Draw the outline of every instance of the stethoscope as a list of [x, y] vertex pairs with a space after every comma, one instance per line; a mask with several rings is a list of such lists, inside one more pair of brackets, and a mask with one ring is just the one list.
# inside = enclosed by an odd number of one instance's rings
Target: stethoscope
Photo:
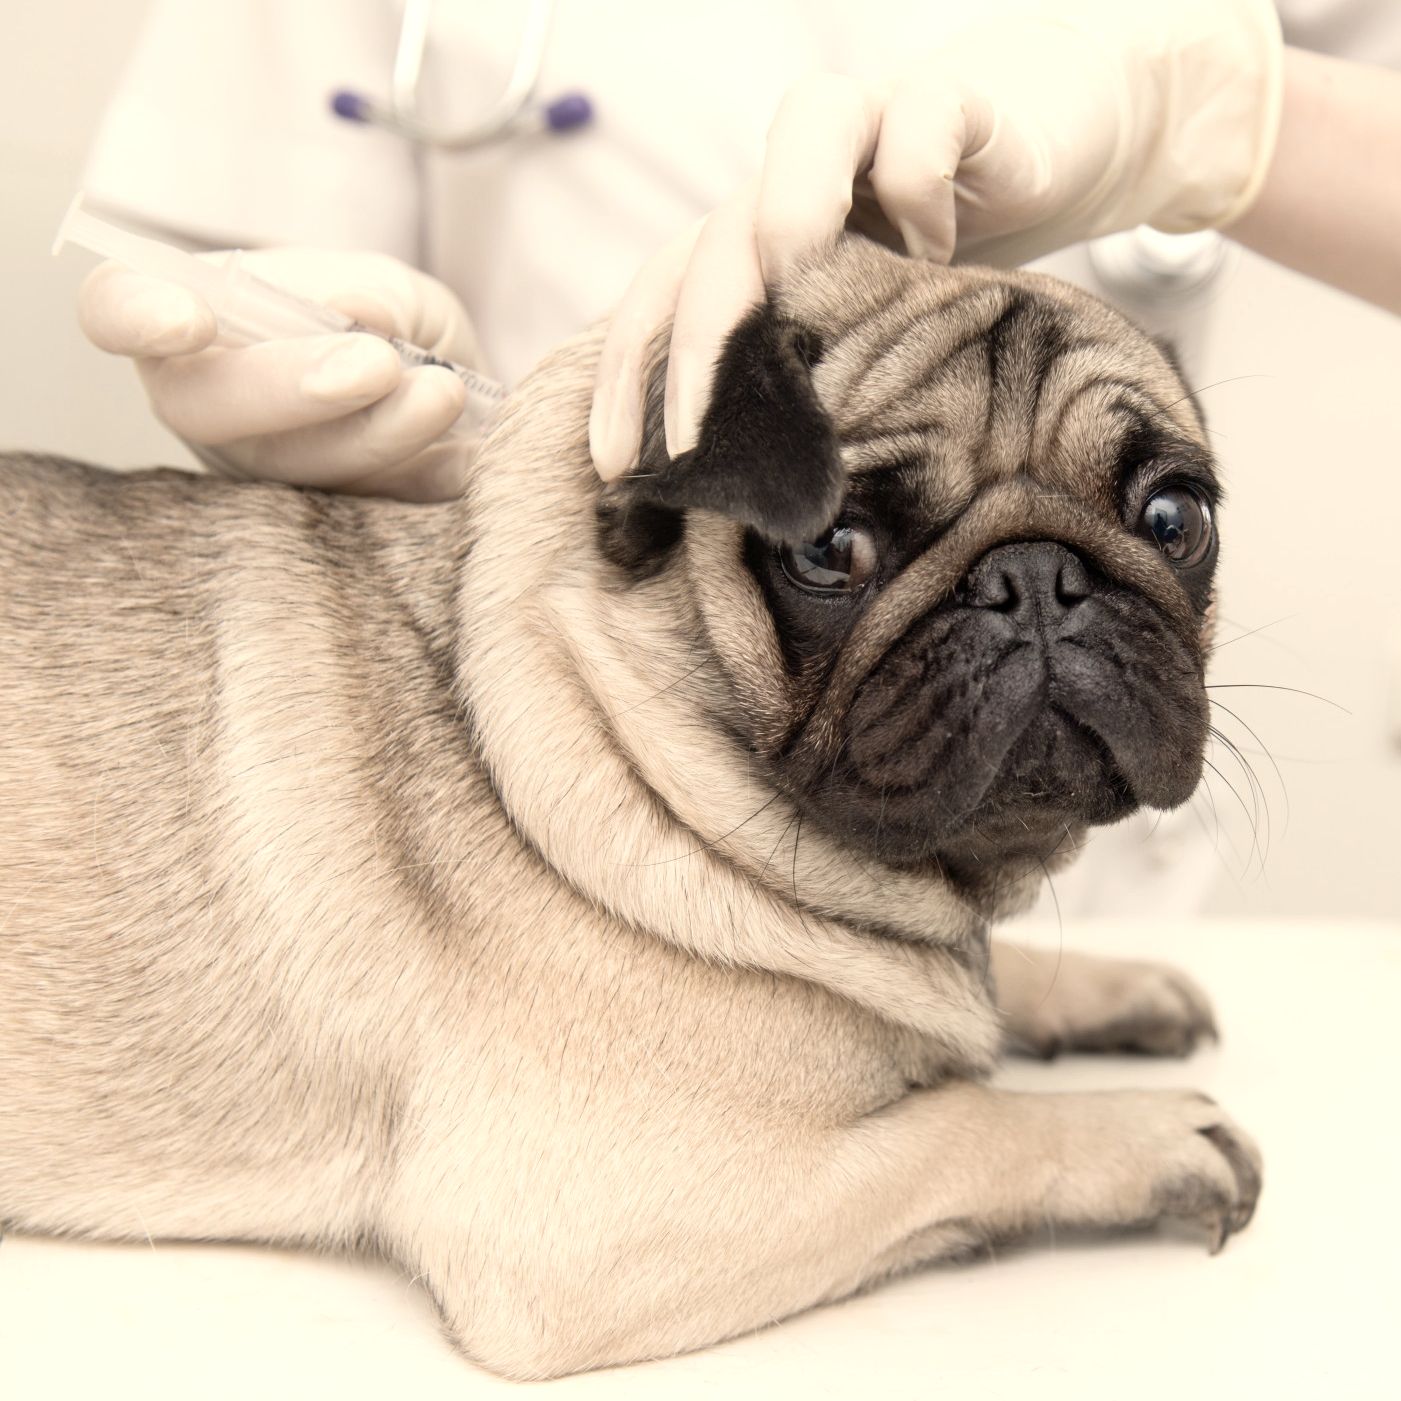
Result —
[[546, 104], [533, 101], [542, 70], [555, 8], [554, 0], [532, 0], [510, 75], [494, 105], [473, 126], [453, 131], [437, 130], [419, 115], [418, 98], [434, 0], [406, 0], [387, 104], [349, 90], [336, 91], [330, 100], [333, 113], [347, 120], [379, 126], [418, 144], [446, 151], [463, 151], [534, 131], [565, 133], [588, 123], [593, 118], [592, 104], [583, 93], [568, 93]]

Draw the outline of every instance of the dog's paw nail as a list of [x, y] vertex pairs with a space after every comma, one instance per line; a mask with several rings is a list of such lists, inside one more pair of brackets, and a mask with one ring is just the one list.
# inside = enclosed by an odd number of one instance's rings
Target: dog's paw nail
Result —
[[1232, 1232], [1232, 1227], [1226, 1215], [1223, 1215], [1212, 1223], [1212, 1242], [1209, 1248], [1209, 1254], [1215, 1256], [1221, 1253]]

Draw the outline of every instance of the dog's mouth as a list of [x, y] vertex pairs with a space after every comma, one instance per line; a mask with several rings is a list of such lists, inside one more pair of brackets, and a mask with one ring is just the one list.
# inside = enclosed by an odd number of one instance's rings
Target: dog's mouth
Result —
[[[1054, 704], [1049, 704], [1023, 728], [997, 767], [964, 768], [961, 784], [933, 784], [922, 790], [883, 794], [884, 813], [876, 817], [883, 829], [874, 835], [874, 851], [893, 864], [922, 864], [931, 858], [955, 868], [973, 863], [1034, 862], [1049, 857], [1076, 827], [1116, 823], [1142, 806], [1109, 747], [1094, 730]], [[971, 744], [977, 753], [977, 735]]]
[[893, 866], [992, 864], [1048, 857], [1074, 828], [1117, 822], [1142, 806], [1169, 808], [1186, 801], [1199, 782], [1206, 736], [1205, 699], [1198, 663], [1171, 631], [1154, 623], [1148, 605], [1111, 608], [1086, 602], [1075, 627], [1040, 636], [987, 625], [985, 613], [951, 605], [936, 610], [905, 636], [867, 677], [848, 710], [840, 755], [823, 777], [796, 796], [806, 812], [834, 837]]

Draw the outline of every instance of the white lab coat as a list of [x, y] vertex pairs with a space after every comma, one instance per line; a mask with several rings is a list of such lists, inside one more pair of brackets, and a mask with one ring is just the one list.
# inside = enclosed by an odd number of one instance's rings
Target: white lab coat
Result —
[[[541, 83], [542, 97], [580, 89], [598, 112], [592, 126], [564, 136], [536, 135], [462, 155], [419, 154], [399, 137], [335, 118], [328, 97], [340, 87], [386, 95], [401, 9], [393, 0], [156, 0], [137, 51], [110, 106], [89, 162], [84, 184], [96, 202], [214, 246], [284, 244], [380, 249], [426, 267], [456, 290], [471, 314], [492, 373], [514, 382], [549, 348], [614, 305], [649, 253], [734, 191], [759, 168], [768, 123], [785, 89], [803, 73], [819, 68], [873, 76], [967, 20], [966, 6], [918, 0], [808, 0], [713, 0], [704, 7], [639, 3], [635, 0], [561, 0]], [[517, 49], [523, 0], [440, 0], [421, 102], [436, 125], [469, 123], [500, 91]]]

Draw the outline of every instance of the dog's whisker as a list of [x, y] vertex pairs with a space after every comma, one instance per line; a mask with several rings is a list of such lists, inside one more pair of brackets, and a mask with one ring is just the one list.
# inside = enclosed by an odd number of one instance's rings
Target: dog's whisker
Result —
[[1267, 879], [1268, 860], [1274, 841], [1274, 815], [1269, 803], [1267, 793], [1253, 767], [1227, 738], [1218, 734], [1215, 740], [1225, 748], [1241, 771], [1246, 780], [1253, 813], [1262, 833], [1260, 845], [1258, 879]]
[[1223, 834], [1219, 811], [1216, 803], [1214, 794], [1204, 774], [1203, 779], [1198, 791], [1204, 792], [1209, 804], [1213, 820], [1214, 836], [1212, 837], [1214, 849], [1220, 854], [1220, 845]]
[[[1236, 711], [1217, 700], [1211, 698], [1210, 703], [1236, 721], [1261, 747], [1261, 752], [1271, 763], [1285, 803], [1285, 814], [1283, 834], [1287, 834], [1291, 817], [1291, 808], [1288, 789], [1278, 762], [1257, 732]], [[1237, 753], [1245, 753], [1243, 749], [1237, 745]]]
[[1259, 855], [1259, 833], [1256, 819], [1236, 788], [1216, 766], [1208, 759], [1204, 759], [1204, 765], [1219, 778], [1233, 795], [1251, 829], [1252, 838], [1250, 850], [1246, 853], [1242, 870], [1242, 880], [1248, 876], [1251, 863]]
[[[673, 690], [684, 681], [695, 675], [709, 663], [711, 658], [707, 655], [698, 663], [671, 682], [639, 701], [614, 714], [614, 719], [621, 719]], [[700, 643], [692, 642], [692, 650]]]
[[1302, 611], [1296, 612], [1273, 620], [1269, 622], [1239, 633], [1232, 637], [1221, 641], [1208, 648], [1208, 653], [1214, 653], [1227, 646], [1254, 636], [1260, 635], [1268, 630], [1303, 616]]
[[1163, 407], [1162, 413], [1189, 399], [1213, 389], [1230, 384], [1254, 379], [1275, 378], [1270, 374], [1262, 372], [1253, 372], [1228, 377], [1200, 386], [1191, 388], [1188, 392]]
[[1203, 688], [1208, 691], [1226, 689], [1257, 689], [1270, 690], [1293, 694], [1313, 699], [1351, 716], [1353, 712], [1345, 706], [1326, 697], [1310, 691], [1298, 688], [1270, 683], [1210, 683]]
[[1051, 994], [1058, 979], [1062, 965], [1064, 948], [1064, 924], [1059, 897], [1045, 860], [1041, 859], [1039, 863], [1052, 899], [1056, 914], [1058, 937], [1056, 962], [1053, 970], [1052, 977], [1036, 1009], [1039, 1011]]
[[794, 910], [804, 931], [812, 938], [813, 932], [806, 920], [804, 909], [798, 893], [796, 874], [797, 870], [798, 855], [802, 826], [802, 812], [798, 809], [794, 840], [790, 876]]
[[739, 925], [744, 922], [758, 897], [760, 890], [764, 888], [764, 878], [789, 831], [797, 819], [798, 814], [796, 810], [783, 827], [777, 839], [768, 854], [755, 879], [741, 918], [732, 924], [732, 937], [738, 937]]
[[1257, 824], [1262, 808], [1264, 815], [1264, 831], [1263, 852], [1261, 858], [1261, 875], [1263, 875], [1273, 836], [1273, 823], [1266, 792], [1254, 769], [1240, 752], [1237, 746], [1215, 726], [1210, 726], [1210, 733], [1213, 739], [1224, 747], [1241, 769], [1248, 783]]
[[[1244, 889], [1238, 872], [1232, 866], [1221, 849], [1221, 841], [1224, 836], [1237, 860], [1241, 859], [1240, 852], [1234, 841], [1221, 825], [1216, 810], [1215, 800], [1208, 783], [1203, 781], [1189, 803], [1189, 809], [1197, 821], [1205, 838], [1211, 843], [1213, 854], [1225, 874], [1237, 891]], [[1198, 798], [1204, 794], [1214, 817], [1214, 832], [1209, 828], [1198, 804]]]

